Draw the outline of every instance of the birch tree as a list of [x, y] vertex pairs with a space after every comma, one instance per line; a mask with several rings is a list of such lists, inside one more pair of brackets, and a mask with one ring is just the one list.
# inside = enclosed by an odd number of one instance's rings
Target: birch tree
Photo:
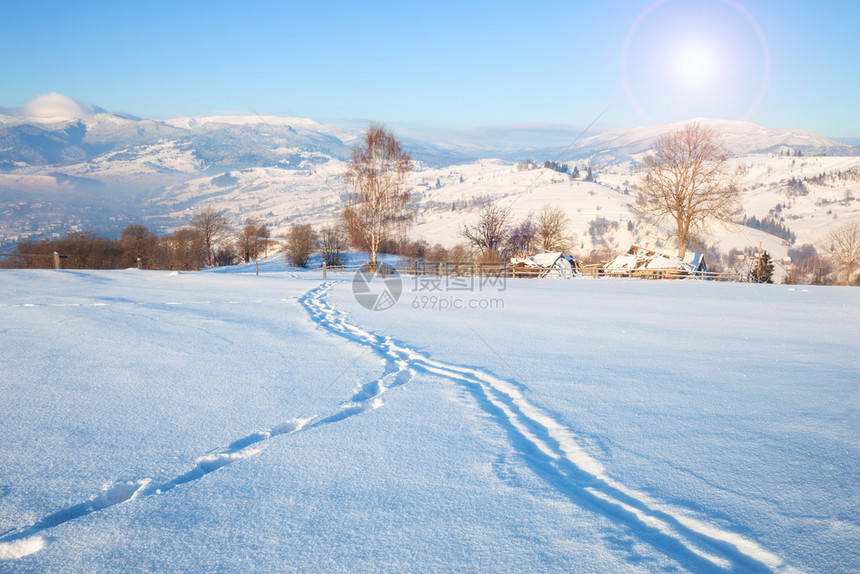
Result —
[[343, 217], [353, 247], [367, 251], [370, 255], [373, 268], [377, 268], [377, 254], [381, 245], [394, 234], [408, 226], [411, 220], [407, 207], [409, 200], [409, 190], [406, 179], [408, 173], [412, 168], [410, 154], [402, 148], [393, 133], [380, 124], [372, 124], [364, 136], [363, 142], [354, 147], [346, 176], [348, 187], [350, 191], [343, 213]]

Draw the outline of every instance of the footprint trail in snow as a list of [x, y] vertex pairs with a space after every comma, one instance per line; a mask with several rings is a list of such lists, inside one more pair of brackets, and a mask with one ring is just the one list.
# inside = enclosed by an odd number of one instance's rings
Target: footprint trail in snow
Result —
[[389, 370], [404, 373], [420, 371], [446, 378], [468, 390], [483, 410], [505, 430], [513, 446], [534, 471], [551, 486], [577, 504], [628, 527], [631, 532], [693, 572], [788, 572], [795, 571], [777, 556], [751, 540], [703, 521], [687, 511], [661, 503], [647, 495], [630, 489], [608, 476], [602, 464], [587, 453], [577, 442], [575, 433], [526, 397], [521, 387], [478, 368], [457, 365], [433, 359], [386, 336], [367, 331], [348, 321], [348, 315], [326, 303], [326, 295], [336, 282], [329, 281], [308, 292], [299, 300], [317, 324], [334, 334], [370, 348], [386, 361]]
[[236, 441], [214, 453], [207, 454], [198, 458], [193, 468], [187, 472], [163, 483], [154, 485], [149, 478], [120, 482], [104, 487], [100, 493], [81, 503], [70, 506], [47, 516], [28, 527], [0, 536], [0, 562], [15, 560], [43, 549], [48, 541], [41, 535], [47, 530], [93, 513], [105, 510], [113, 506], [133, 500], [162, 494], [180, 485], [195, 481], [220, 468], [255, 455], [265, 448], [261, 443], [277, 436], [296, 432], [302, 429], [312, 418], [291, 420], [278, 425], [269, 430], [256, 432]]
[[326, 282], [306, 293], [298, 300], [318, 325], [333, 334], [369, 348], [385, 361], [386, 367], [380, 378], [365, 384], [335, 412], [326, 416], [290, 420], [265, 431], [251, 433], [212, 453], [199, 457], [189, 471], [157, 485], [149, 478], [121, 482], [107, 486], [86, 501], [55, 512], [29, 526], [0, 534], [0, 563], [15, 560], [43, 549], [46, 545], [45, 531], [78, 518], [124, 503], [163, 494], [179, 486], [194, 482], [212, 472], [260, 453], [273, 438], [338, 422], [380, 407], [382, 394], [411, 380], [417, 370], [446, 378], [469, 391], [480, 407], [505, 430], [513, 446], [531, 468], [551, 486], [575, 503], [628, 527], [631, 533], [675, 559], [687, 569], [699, 572], [787, 572], [793, 570], [778, 557], [751, 540], [703, 521], [684, 510], [664, 504], [629, 488], [609, 477], [600, 463], [580, 447], [574, 432], [526, 397], [522, 387], [480, 369], [439, 361], [384, 336], [367, 331], [349, 322], [347, 314], [326, 303], [326, 295], [336, 282]]
[[225, 447], [199, 457], [189, 471], [159, 484], [154, 484], [149, 478], [120, 482], [104, 487], [100, 493], [81, 503], [76, 504], [46, 516], [34, 524], [11, 532], [0, 533], [0, 563], [16, 560], [39, 551], [48, 544], [43, 534], [47, 530], [85, 516], [129, 501], [163, 494], [179, 486], [193, 482], [221, 468], [256, 455], [266, 448], [267, 442], [276, 437], [339, 422], [351, 417], [377, 408], [383, 404], [381, 395], [388, 390], [405, 384], [413, 378], [414, 372], [405, 361], [388, 361], [383, 375], [378, 379], [362, 385], [352, 397], [341, 404], [339, 410], [325, 417], [296, 418], [280, 424], [268, 430], [255, 432], [234, 441]]

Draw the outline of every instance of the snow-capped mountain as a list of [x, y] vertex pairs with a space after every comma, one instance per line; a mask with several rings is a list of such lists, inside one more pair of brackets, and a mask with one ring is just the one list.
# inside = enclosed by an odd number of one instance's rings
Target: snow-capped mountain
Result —
[[[699, 118], [691, 120], [720, 133], [726, 147], [735, 155], [774, 153], [788, 150], [805, 155], [828, 155], [851, 156], [860, 153], [859, 148], [834, 141], [809, 130], [797, 129], [769, 129], [747, 122]], [[586, 159], [601, 163], [618, 163], [636, 159], [649, 150], [655, 139], [668, 131], [682, 128], [688, 121], [673, 124], [610, 130], [583, 139], [563, 154], [562, 160], [577, 159]]]
[[49, 123], [5, 116], [0, 123], [0, 168], [4, 171], [50, 165], [58, 168], [94, 160], [108, 153], [123, 152], [125, 158], [137, 154], [146, 154], [146, 147], [165, 142], [173, 142], [174, 146], [191, 149], [203, 171], [273, 165], [297, 167], [303, 160], [322, 154], [334, 158], [345, 158], [356, 132], [337, 126], [328, 126], [304, 119], [242, 116], [223, 116], [199, 118], [178, 118], [166, 121], [133, 119], [111, 114], [97, 114], [87, 118]]
[[[253, 114], [179, 118], [154, 120], [101, 112], [99, 107], [81, 117], [31, 117], [0, 115], [0, 243], [13, 243], [24, 237], [44, 238], [83, 228], [116, 235], [129, 223], [142, 222], [161, 233], [186, 223], [195, 210], [210, 205], [222, 211], [238, 225], [251, 215], [268, 222], [276, 235], [296, 222], [322, 223], [337, 217], [345, 189], [343, 176], [351, 149], [361, 136], [356, 130], [306, 119]], [[459, 241], [458, 230], [477, 213], [477, 205], [489, 196], [510, 200], [519, 218], [549, 202], [560, 204], [568, 212], [582, 249], [659, 241], [659, 232], [634, 226], [630, 207], [636, 166], [656, 137], [683, 124], [608, 131], [580, 139], [564, 147], [516, 149], [514, 138], [489, 150], [461, 141], [447, 145], [406, 137], [402, 139], [417, 161], [411, 179], [417, 222], [412, 234], [431, 243], [451, 244]], [[760, 218], [776, 214], [803, 241], [817, 240], [834, 218], [860, 218], [860, 207], [853, 196], [859, 196], [860, 148], [844, 145], [806, 130], [765, 128], [745, 122], [696, 119], [720, 133], [746, 175], [745, 213]], [[579, 178], [541, 167], [546, 160], [561, 161], [580, 170]], [[612, 238], [594, 236], [594, 221], [607, 220]], [[753, 241], [745, 228], [737, 241], [727, 239], [725, 246]], [[582, 181], [588, 164], [594, 168], [596, 181]], [[782, 240], [760, 234], [778, 250]], [[822, 174], [842, 174], [825, 181]], [[536, 160], [524, 167], [518, 160]]]

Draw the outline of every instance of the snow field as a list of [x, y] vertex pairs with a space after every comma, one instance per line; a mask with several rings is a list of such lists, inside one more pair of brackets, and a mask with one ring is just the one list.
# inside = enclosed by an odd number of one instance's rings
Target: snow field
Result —
[[347, 274], [323, 284], [316, 273], [284, 273], [275, 266], [260, 266], [267, 272], [175, 274], [152, 272], [2, 272], [0, 305], [3, 378], [0, 389], [0, 458], [0, 527], [0, 569], [61, 571], [95, 564], [98, 570], [402, 571], [406, 570], [535, 571], [853, 571], [859, 563], [857, 509], [857, 340], [860, 299], [851, 289], [628, 281], [508, 281], [502, 310], [437, 312], [412, 308], [408, 282], [398, 305], [386, 312], [367, 312], [353, 300]]
[[[399, 305], [391, 315], [367, 312], [341, 291], [331, 293], [334, 307], [348, 309], [357, 324], [432, 351], [435, 359], [478, 365], [525, 385], [527, 396], [552, 414], [556, 422], [575, 432], [575, 438], [608, 469], [609, 483], [653, 508], [669, 508], [668, 516], [696, 518], [705, 533], [718, 524], [727, 541], [740, 532], [755, 541], [754, 548], [739, 540], [731, 542], [762, 561], [756, 568], [734, 561], [735, 568], [771, 570], [795, 566], [805, 571], [850, 571], [858, 556], [851, 543], [860, 532], [850, 510], [858, 505], [855, 464], [858, 459], [857, 398], [859, 299], [855, 291], [685, 282], [509, 280], [503, 311], [460, 310], [441, 314]], [[405, 290], [402, 302], [413, 296]], [[838, 546], [839, 552], [821, 551]]]

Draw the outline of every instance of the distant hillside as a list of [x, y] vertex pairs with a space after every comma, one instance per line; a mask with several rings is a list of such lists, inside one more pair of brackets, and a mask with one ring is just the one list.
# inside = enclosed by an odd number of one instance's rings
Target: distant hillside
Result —
[[[769, 129], [748, 122], [704, 119], [694, 120], [720, 133], [728, 149], [736, 155], [775, 153], [788, 150], [808, 156], [817, 155], [853, 156], [860, 155], [860, 148], [836, 142], [808, 130], [796, 129]], [[587, 159], [602, 163], [619, 163], [635, 160], [648, 151], [656, 138], [667, 131], [680, 128], [689, 121], [674, 124], [611, 130], [584, 139], [573, 146], [561, 159]]]
[[[345, 190], [343, 175], [352, 147], [362, 134], [356, 130], [300, 118], [252, 115], [232, 115], [151, 120], [98, 112], [85, 118], [47, 121], [0, 115], [0, 244], [11, 244], [23, 237], [45, 238], [84, 228], [115, 235], [130, 223], [144, 223], [161, 233], [186, 223], [195, 210], [210, 205], [224, 212], [237, 226], [250, 216], [262, 218], [278, 235], [295, 222], [321, 223], [337, 217]], [[637, 226], [629, 208], [637, 164], [657, 136], [682, 124], [612, 130], [587, 137], [566, 148], [538, 147], [518, 151], [515, 138], [494, 140], [494, 131], [485, 133], [484, 148], [458, 141], [446, 146], [404, 137], [418, 167], [411, 177], [416, 221], [412, 236], [449, 245], [458, 241], [459, 228], [476, 214], [479, 203], [493, 197], [512, 202], [518, 218], [548, 202], [558, 203], [568, 212], [581, 249], [624, 247], [629, 241], [656, 244], [665, 233]], [[839, 143], [803, 129], [769, 129], [744, 122], [699, 119], [718, 131], [747, 173], [744, 215], [762, 220], [770, 216], [796, 234], [799, 242], [816, 240], [836, 219], [857, 217], [860, 192], [855, 176], [860, 167], [858, 148]], [[747, 227], [724, 235], [726, 247], [751, 244], [757, 236], [779, 249], [782, 241]], [[478, 157], [533, 158], [538, 166], [551, 159], [581, 171], [578, 177], [529, 164]], [[595, 169], [595, 182], [581, 181], [589, 164]], [[529, 132], [533, 142], [540, 141], [541, 131], [538, 126]], [[595, 237], [595, 221], [606, 233]], [[553, 128], [553, 143], [563, 133]]]

